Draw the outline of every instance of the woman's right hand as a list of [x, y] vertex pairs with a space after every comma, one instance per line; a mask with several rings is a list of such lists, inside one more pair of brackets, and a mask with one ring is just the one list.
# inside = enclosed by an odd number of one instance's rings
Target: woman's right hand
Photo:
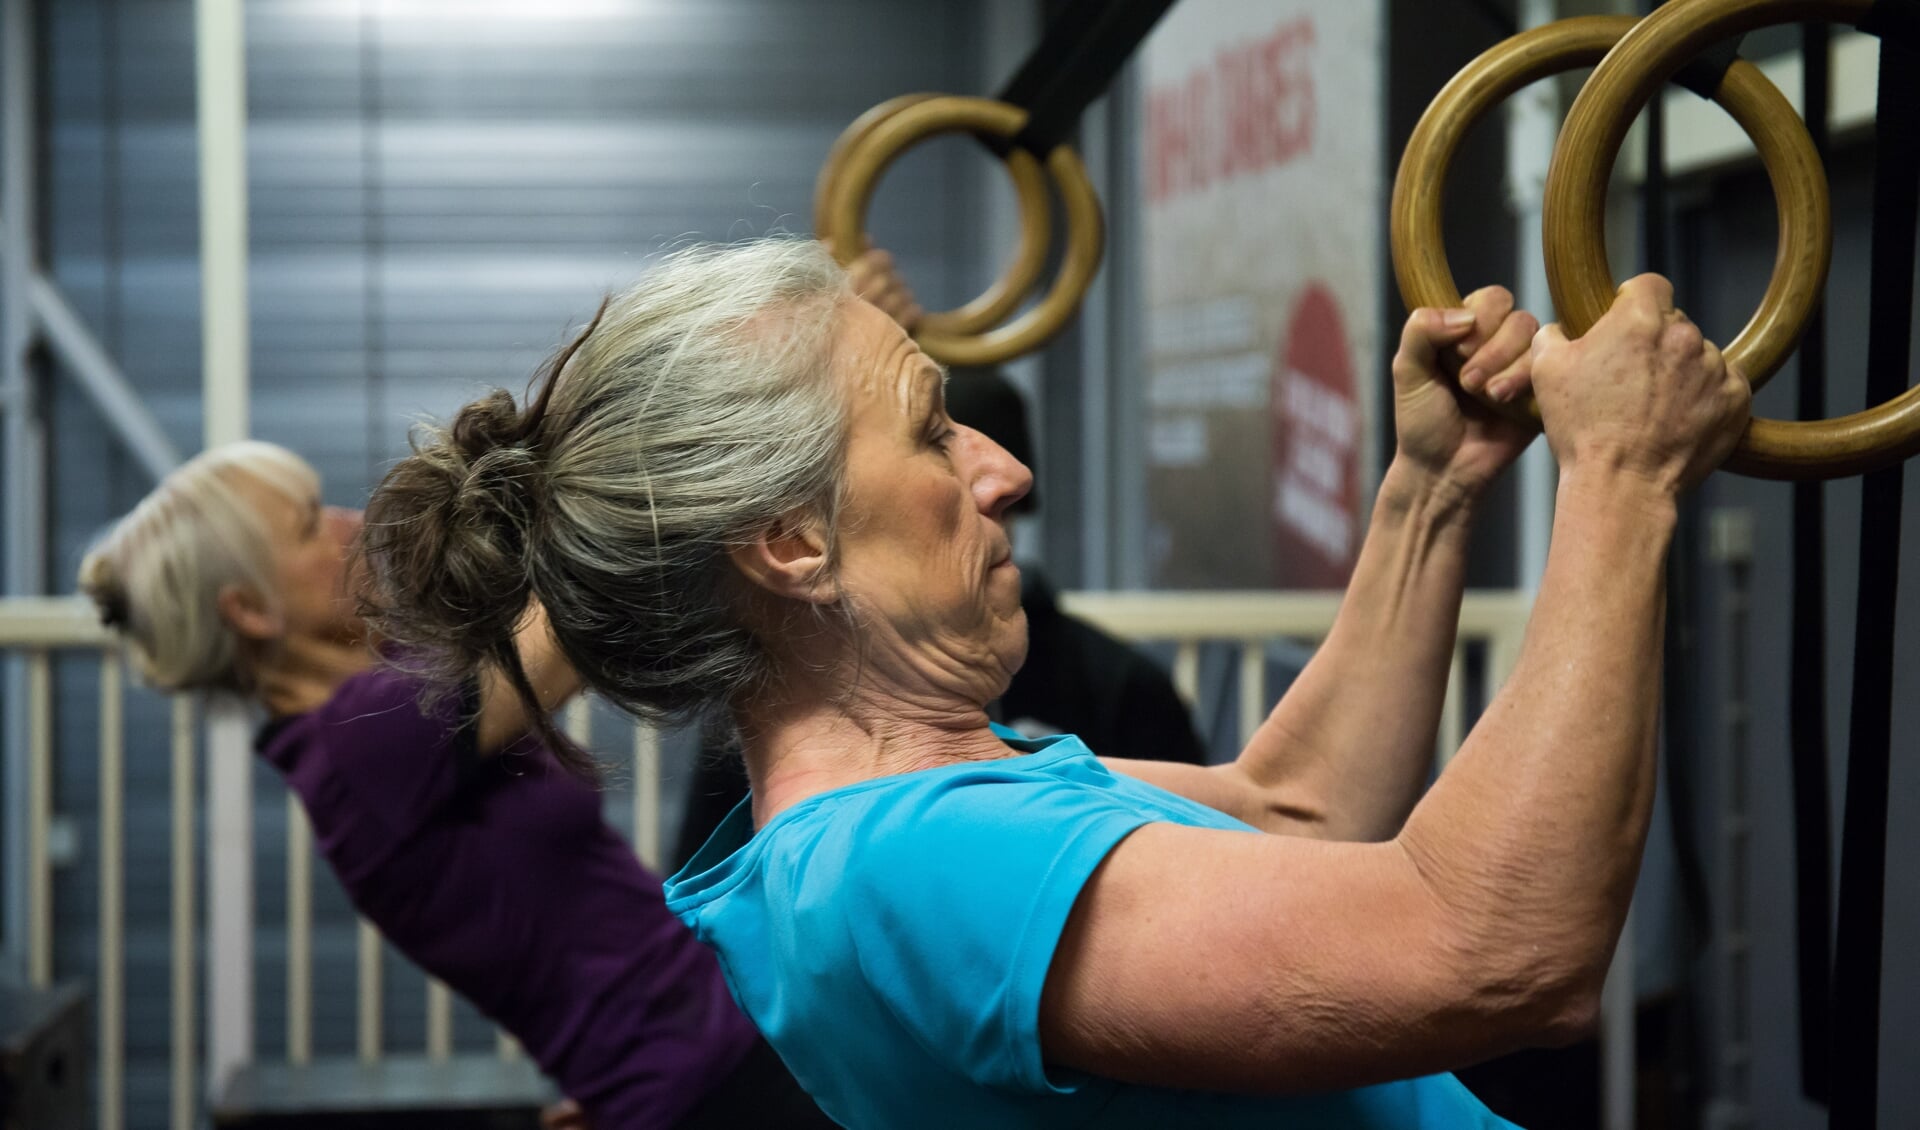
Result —
[[1675, 495], [1695, 485], [1725, 461], [1749, 420], [1751, 391], [1747, 379], [1726, 364], [1720, 352], [1673, 303], [1672, 284], [1658, 275], [1638, 276], [1620, 287], [1612, 307], [1585, 336], [1570, 342], [1556, 324], [1537, 333], [1533, 348], [1533, 381], [1549, 443], [1564, 472], [1587, 468], [1629, 473]]
[[572, 1099], [565, 1099], [546, 1108], [541, 1112], [541, 1130], [592, 1130], [592, 1124], [579, 1104]]

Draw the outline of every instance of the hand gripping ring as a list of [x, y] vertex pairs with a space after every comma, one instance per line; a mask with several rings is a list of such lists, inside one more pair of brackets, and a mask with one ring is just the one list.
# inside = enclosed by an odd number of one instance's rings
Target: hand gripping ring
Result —
[[[1003, 273], [982, 295], [951, 311], [922, 313], [917, 324], [919, 330], [950, 334], [968, 334], [990, 329], [1006, 320], [1019, 307], [1044, 272], [1052, 234], [1051, 206], [1045, 172], [1031, 153], [1016, 148], [1006, 156], [1006, 166], [1014, 184], [1020, 219], [1020, 236], [1014, 254]], [[817, 237], [833, 246], [833, 222], [829, 205], [835, 186], [844, 179], [847, 154], [880, 123], [901, 109], [938, 96], [926, 93], [901, 95], [881, 103], [862, 114], [839, 135], [830, 150], [815, 182], [814, 231]]]
[[[1871, 8], [1870, 0], [1674, 0], [1638, 23], [1596, 69], [1571, 107], [1554, 153], [1545, 195], [1545, 257], [1554, 298], [1570, 334], [1584, 333], [1604, 313], [1614, 296], [1600, 235], [1606, 180], [1633, 116], [1685, 62], [1714, 43], [1765, 25], [1824, 18], [1854, 24]], [[1920, 452], [1920, 387], [1867, 411], [1835, 419], [1799, 422], [1755, 418], [1725, 468], [1750, 476], [1775, 479], [1837, 478], [1888, 466]], [[1768, 299], [1781, 292], [1787, 312], [1748, 356], [1727, 349], [1727, 359], [1753, 376], [1770, 370], [1799, 334], [1802, 308], [1816, 302], [1824, 287], [1826, 259], [1824, 230], [1820, 248], [1794, 238], [1795, 218], [1812, 196], [1825, 197], [1825, 176], [1818, 166], [1784, 165], [1766, 160], [1781, 214], [1781, 242]], [[1783, 111], [1757, 120], [1737, 117], [1763, 150], [1792, 134], [1796, 149], [1806, 136], [1798, 121]], [[1756, 323], [1769, 313], [1765, 302]]]
[[[1592, 16], [1560, 20], [1513, 36], [1479, 56], [1444, 87], [1416, 126], [1405, 151], [1395, 185], [1391, 209], [1391, 244], [1395, 270], [1404, 301], [1410, 308], [1458, 306], [1462, 300], [1446, 260], [1442, 232], [1443, 189], [1447, 169], [1470, 125], [1510, 95], [1540, 78], [1618, 57], [1615, 47], [1641, 22], [1629, 16]], [[1736, 60], [1713, 97], [1753, 138], [1775, 186], [1780, 216], [1780, 244], [1774, 276], [1755, 316], [1724, 352], [1758, 387], [1777, 370], [1796, 343], [1824, 283], [1831, 244], [1831, 227], [1824, 174], [1810, 140], [1785, 98], [1752, 63]], [[1592, 251], [1598, 297], [1583, 291], [1586, 307], [1570, 305], [1556, 280], [1552, 294], [1569, 333], [1584, 332], [1610, 304], [1614, 294], [1605, 258], [1603, 218], [1596, 209], [1578, 235]], [[1554, 177], [1548, 180], [1546, 239], [1549, 271], [1554, 270]], [[1504, 413], [1538, 420], [1538, 406], [1529, 398], [1509, 404], [1490, 403]], [[1558, 171], [1562, 153], [1578, 148], [1564, 130], [1555, 151], [1554, 168]], [[1613, 149], [1598, 165], [1603, 189]], [[1576, 312], [1595, 311], [1583, 323]], [[1649, 87], [1657, 91], [1669, 71]], [[1590, 79], [1581, 98], [1594, 88]]]
[[[981, 366], [996, 364], [1038, 348], [1058, 332], [1074, 314], [1100, 264], [1103, 251], [1104, 225], [1099, 200], [1076, 153], [1062, 144], [1046, 155], [1046, 166], [1060, 192], [1067, 223], [1067, 242], [1056, 282], [1034, 308], [1012, 322], [976, 335], [923, 326], [914, 335], [924, 350], [936, 360], [952, 365]], [[904, 150], [924, 138], [949, 132], [968, 132], [1012, 138], [1024, 127], [1028, 113], [1018, 107], [987, 99], [937, 95], [899, 107], [873, 123], [864, 135], [849, 142], [841, 164], [844, 173], [831, 181], [822, 213], [827, 242], [842, 263], [850, 262], [865, 249], [865, 213], [881, 174]]]

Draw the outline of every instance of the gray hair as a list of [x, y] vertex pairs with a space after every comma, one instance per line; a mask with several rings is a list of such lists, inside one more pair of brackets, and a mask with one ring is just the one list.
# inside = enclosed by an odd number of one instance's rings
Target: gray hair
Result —
[[[556, 640], [587, 685], [630, 712], [649, 718], [684, 718], [729, 705], [771, 675], [767, 656], [745, 619], [728, 553], [796, 511], [820, 517], [831, 531], [839, 506], [846, 429], [845, 406], [829, 374], [835, 326], [852, 293], [842, 268], [813, 240], [765, 239], [728, 246], [695, 246], [666, 256], [633, 288], [606, 301], [591, 325], [547, 364], [524, 410], [503, 390], [465, 406], [449, 426], [416, 428], [412, 455], [391, 469], [369, 503], [363, 537], [373, 582], [365, 610], [383, 634], [421, 649], [442, 679], [463, 679], [485, 665], [497, 666], [531, 699], [513, 639], [532, 598], [544, 605]], [[545, 723], [540, 734], [565, 758], [570, 746]]]
[[270, 443], [247, 441], [211, 448], [176, 469], [96, 543], [80, 564], [78, 588], [96, 603], [106, 624], [117, 629], [126, 641], [140, 676], [149, 684], [166, 691], [209, 689], [251, 693], [246, 649], [219, 612], [219, 594], [231, 585], [259, 595], [272, 606], [278, 603], [270, 535], [261, 517], [236, 487], [235, 478], [250, 478], [302, 504], [317, 494], [320, 480], [312, 468], [294, 452]]

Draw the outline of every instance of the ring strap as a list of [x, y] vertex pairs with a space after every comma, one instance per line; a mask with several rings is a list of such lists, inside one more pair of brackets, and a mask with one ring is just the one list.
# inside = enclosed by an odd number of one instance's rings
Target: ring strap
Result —
[[[1835, 956], [1831, 1126], [1845, 1130], [1871, 1130], [1877, 1123], [1880, 1001], [1884, 919], [1885, 860], [1903, 466], [1896, 464], [1863, 478], [1853, 686]], [[1879, 62], [1867, 376], [1867, 401], [1877, 404], [1902, 392], [1910, 364], [1916, 235], [1920, 233], [1920, 55], [1898, 39], [1883, 37]]]
[[1920, 51], [1920, 0], [1877, 0], [1856, 26], [1860, 31], [1875, 35], [1885, 41], [1897, 42], [1913, 50]]
[[1011, 142], [985, 137], [982, 142], [1004, 155], [1005, 148], [1018, 147], [1044, 158], [1054, 147], [1069, 140], [1085, 108], [1104, 94], [1116, 75], [1174, 0], [1066, 0], [1057, 10], [1040, 41], [996, 98], [1029, 111], [1027, 125]]
[[[1810, 479], [1793, 483], [1790, 640], [1789, 749], [1795, 870], [1797, 992], [1801, 1089], [1807, 1100], [1822, 1104], [1828, 1102], [1831, 992], [1832, 856], [1828, 739], [1826, 550], [1824, 480]], [[1832, 28], [1824, 20], [1802, 24], [1803, 102], [1808, 133], [1823, 166], [1828, 163]], [[1823, 298], [1811, 312], [1798, 351], [1797, 418], [1826, 419], [1826, 316]]]
[[1732, 65], [1738, 60], [1742, 37], [1735, 38], [1716, 44], [1691, 60], [1676, 72], [1672, 82], [1709, 101], [1714, 98]]

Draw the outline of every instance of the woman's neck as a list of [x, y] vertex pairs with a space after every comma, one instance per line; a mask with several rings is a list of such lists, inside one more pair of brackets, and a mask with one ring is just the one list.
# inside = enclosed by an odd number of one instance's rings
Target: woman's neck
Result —
[[993, 760], [1013, 754], [992, 732], [984, 705], [961, 702], [930, 704], [904, 700], [879, 693], [819, 687], [762, 697], [743, 711], [739, 720], [754, 803], [753, 814], [756, 829], [787, 808], [811, 796], [866, 780], [967, 761]]
[[254, 665], [255, 697], [274, 718], [310, 712], [325, 703], [346, 679], [372, 666], [379, 657], [366, 639], [299, 637], [281, 641], [269, 655]]

